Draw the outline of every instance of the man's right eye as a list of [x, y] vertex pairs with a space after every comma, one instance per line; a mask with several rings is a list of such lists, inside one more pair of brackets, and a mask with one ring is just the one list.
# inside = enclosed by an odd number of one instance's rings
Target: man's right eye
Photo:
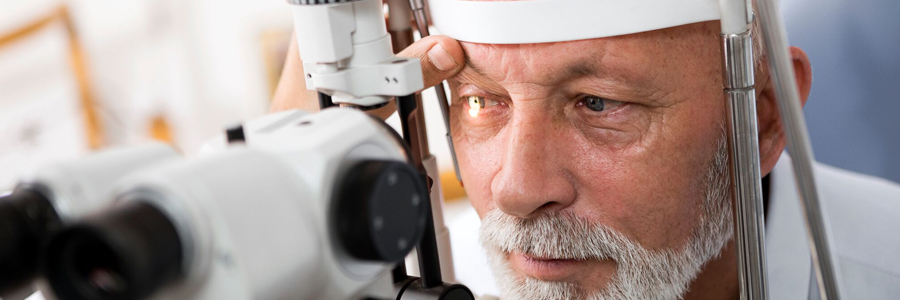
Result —
[[469, 115], [474, 118], [478, 116], [481, 112], [483, 110], [499, 104], [499, 101], [494, 100], [480, 96], [465, 96], [467, 102]]

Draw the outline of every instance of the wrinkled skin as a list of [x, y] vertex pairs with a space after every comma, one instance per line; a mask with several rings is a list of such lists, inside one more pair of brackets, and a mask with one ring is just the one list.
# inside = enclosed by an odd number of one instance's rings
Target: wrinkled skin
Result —
[[[714, 155], [725, 119], [725, 99], [722, 90], [721, 59], [718, 22], [707, 22], [624, 36], [548, 44], [516, 45], [495, 45], [459, 43], [445, 36], [433, 36], [411, 45], [400, 56], [421, 58], [427, 87], [449, 77], [453, 102], [451, 113], [453, 137], [467, 194], [480, 216], [495, 209], [520, 218], [531, 218], [550, 211], [569, 212], [608, 226], [624, 234], [648, 249], [674, 249], [685, 244], [701, 210], [704, 172]], [[785, 142], [775, 101], [774, 89], [765, 64], [757, 67], [757, 104], [762, 174], [769, 174], [783, 151]], [[718, 257], [707, 264], [693, 283], [684, 299], [737, 299], [737, 281], [734, 242], [727, 244]], [[302, 63], [292, 48], [273, 102], [273, 110], [316, 107], [315, 94], [304, 90]], [[572, 273], [552, 280], [565, 281], [600, 290], [617, 270], [612, 261], [585, 261]], [[805, 103], [811, 87], [811, 71], [808, 58], [799, 48], [790, 48], [801, 99]], [[438, 42], [459, 64], [457, 68], [438, 71], [424, 53]], [[588, 109], [581, 100], [589, 95], [612, 99], [602, 113]], [[482, 96], [491, 103], [472, 118], [465, 96]]]
[[[451, 123], [463, 181], [468, 194], [480, 217], [494, 209], [522, 218], [529, 218], [549, 211], [570, 212], [616, 229], [648, 249], [675, 249], [684, 245], [696, 224], [705, 187], [703, 179], [725, 126], [725, 103], [722, 88], [721, 61], [717, 22], [707, 22], [651, 32], [608, 38], [548, 44], [496, 45], [462, 43], [469, 65], [449, 81], [454, 98]], [[771, 86], [764, 67], [760, 72], [759, 104], [763, 174], [770, 173], [784, 146]], [[733, 243], [723, 250], [723, 256], [709, 264], [690, 289], [698, 299], [728, 299], [736, 296], [737, 284]], [[601, 288], [616, 271], [613, 261], [585, 261], [576, 271], [561, 278], [537, 278], [577, 283], [582, 286]], [[803, 99], [809, 94], [809, 63], [801, 50], [793, 48]], [[480, 96], [493, 101], [475, 116], [470, 115], [467, 96]], [[583, 101], [586, 95], [612, 99], [601, 112], [588, 109]], [[511, 255], [513, 270], [517, 270], [517, 260]]]

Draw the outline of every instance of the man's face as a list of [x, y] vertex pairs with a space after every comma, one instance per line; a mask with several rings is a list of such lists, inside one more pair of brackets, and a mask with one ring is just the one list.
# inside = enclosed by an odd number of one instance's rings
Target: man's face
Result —
[[[491, 213], [502, 215], [508, 222], [526, 222], [551, 216], [564, 216], [581, 226], [601, 226], [609, 229], [648, 251], [661, 253], [688, 249], [705, 213], [711, 183], [708, 177], [723, 138], [724, 106], [718, 37], [719, 28], [715, 21], [662, 30], [617, 37], [549, 44], [499, 45], [463, 43], [469, 65], [450, 82], [454, 94], [451, 121], [463, 182], [474, 207], [483, 219]], [[564, 283], [588, 294], [602, 290], [622, 274], [625, 262], [612, 257], [553, 260], [561, 257], [540, 257], [535, 253], [521, 253], [512, 246], [497, 257], [516, 280]], [[535, 249], [533, 245], [518, 245], [519, 249]]]

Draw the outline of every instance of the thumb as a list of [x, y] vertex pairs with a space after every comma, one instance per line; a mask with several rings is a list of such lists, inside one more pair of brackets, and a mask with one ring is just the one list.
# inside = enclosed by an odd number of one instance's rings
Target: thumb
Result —
[[424, 84], [425, 88], [434, 86], [458, 73], [464, 67], [465, 55], [461, 45], [455, 40], [446, 36], [429, 36], [414, 43], [396, 55], [401, 57], [416, 58], [420, 58], [423, 74]]

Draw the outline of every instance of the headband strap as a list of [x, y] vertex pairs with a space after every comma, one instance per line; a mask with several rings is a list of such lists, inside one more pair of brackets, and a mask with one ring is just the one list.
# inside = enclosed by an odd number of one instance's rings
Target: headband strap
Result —
[[441, 33], [458, 40], [478, 43], [501, 44], [516, 44], [570, 41], [615, 36], [661, 29], [705, 21], [719, 20], [721, 15], [719, 0], [542, 0], [496, 1], [429, 0], [428, 4], [433, 24]]

